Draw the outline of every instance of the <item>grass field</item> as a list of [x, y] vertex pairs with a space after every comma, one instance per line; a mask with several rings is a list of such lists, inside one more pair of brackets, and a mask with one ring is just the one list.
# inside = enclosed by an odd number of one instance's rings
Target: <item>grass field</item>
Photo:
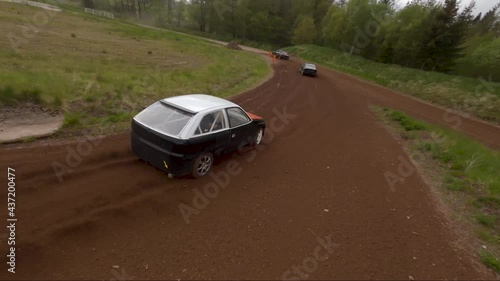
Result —
[[209, 44], [203, 40], [166, 31], [143, 28], [120, 20], [113, 20], [85, 14], [78, 8], [50, 14], [38, 8], [23, 5], [0, 2], [0, 34], [10, 34], [15, 40], [0, 40], [0, 104], [10, 106], [25, 102], [34, 102], [62, 110], [66, 116], [65, 129], [79, 129], [107, 123], [126, 123], [136, 113], [154, 101], [169, 96], [194, 93], [204, 93], [225, 97], [245, 90], [262, 81], [272, 70], [263, 58], [251, 53], [236, 51]]
[[388, 65], [371, 61], [358, 56], [351, 56], [330, 48], [321, 47], [313, 45], [303, 45], [286, 48], [291, 54], [336, 70], [351, 74], [412, 96], [440, 105], [469, 113], [484, 120], [500, 123], [500, 83], [490, 83], [488, 77], [479, 77], [475, 79], [465, 77], [448, 75], [442, 73], [422, 71], [416, 69], [406, 68], [395, 65]]
[[436, 183], [437, 189], [453, 211], [453, 216], [463, 227], [471, 232], [477, 241], [475, 246], [483, 263], [500, 273], [500, 261], [496, 258], [500, 256], [500, 198], [500, 152], [489, 149], [457, 132], [418, 121], [400, 112], [385, 108], [383, 109], [377, 108], [376, 112], [395, 132], [406, 144], [414, 160], [420, 164], [429, 179]]

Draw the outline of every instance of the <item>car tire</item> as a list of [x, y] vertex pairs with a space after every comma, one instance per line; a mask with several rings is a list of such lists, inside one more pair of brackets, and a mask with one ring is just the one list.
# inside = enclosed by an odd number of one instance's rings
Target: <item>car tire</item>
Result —
[[191, 174], [194, 178], [200, 178], [207, 175], [210, 171], [213, 166], [214, 158], [212, 154], [213, 153], [207, 152], [202, 154], [194, 161], [192, 169]]
[[256, 146], [261, 144], [264, 136], [264, 128], [260, 127], [259, 128], [254, 138], [254, 140], [252, 146]]

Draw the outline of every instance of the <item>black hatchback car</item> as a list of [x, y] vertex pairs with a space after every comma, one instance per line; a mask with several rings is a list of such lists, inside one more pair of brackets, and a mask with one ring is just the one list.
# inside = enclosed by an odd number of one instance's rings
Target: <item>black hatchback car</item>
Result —
[[273, 51], [272, 54], [278, 58], [280, 59], [289, 60], [290, 58], [289, 54], [285, 51], [281, 50], [276, 50], [278, 51]]
[[198, 178], [207, 175], [211, 169], [214, 162], [214, 156], [236, 151], [244, 146], [260, 144], [263, 138], [265, 129], [265, 121], [259, 116], [246, 112], [239, 106], [227, 100], [208, 95], [184, 95], [161, 100], [152, 104], [132, 119], [131, 146], [133, 152], [141, 158], [156, 167], [166, 172], [171, 176], [182, 176], [191, 174], [194, 178]]

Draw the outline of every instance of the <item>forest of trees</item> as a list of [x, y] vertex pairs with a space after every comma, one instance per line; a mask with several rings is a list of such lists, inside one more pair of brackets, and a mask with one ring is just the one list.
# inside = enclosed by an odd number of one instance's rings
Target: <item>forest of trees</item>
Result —
[[463, 8], [458, 0], [413, 0], [403, 7], [397, 7], [394, 0], [189, 0], [81, 0], [84, 6], [113, 12], [124, 17], [132, 16], [140, 20], [152, 22], [158, 26], [180, 30], [203, 32], [217, 36], [230, 36], [236, 39], [256, 41], [281, 46], [304, 44], [315, 44], [335, 48], [350, 54], [359, 55], [375, 61], [432, 71], [449, 72], [476, 77], [480, 76], [500, 82], [500, 3], [485, 14], [474, 14], [475, 2]]

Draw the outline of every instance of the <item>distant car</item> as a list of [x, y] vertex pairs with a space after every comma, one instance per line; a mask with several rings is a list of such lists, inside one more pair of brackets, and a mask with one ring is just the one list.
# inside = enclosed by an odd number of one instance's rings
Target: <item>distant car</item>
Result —
[[273, 51], [272, 54], [278, 58], [281, 59], [289, 60], [290, 56], [289, 55], [286, 51], [280, 50], [276, 50], [278, 51]]
[[255, 146], [261, 143], [265, 129], [265, 122], [263, 118], [253, 114], [245, 112], [241, 107], [227, 100], [212, 96], [211, 95], [187, 95], [168, 98], [155, 102], [137, 115], [132, 119], [131, 144], [132, 151], [142, 159], [172, 176], [180, 177], [191, 174], [194, 178], [199, 178], [208, 174], [214, 162], [214, 157], [239, 150], [245, 146]]
[[303, 63], [305, 64], [302, 64], [299, 71], [301, 74], [302, 75], [306, 75], [316, 77], [317, 75], [317, 69], [315, 64], [307, 63]]

